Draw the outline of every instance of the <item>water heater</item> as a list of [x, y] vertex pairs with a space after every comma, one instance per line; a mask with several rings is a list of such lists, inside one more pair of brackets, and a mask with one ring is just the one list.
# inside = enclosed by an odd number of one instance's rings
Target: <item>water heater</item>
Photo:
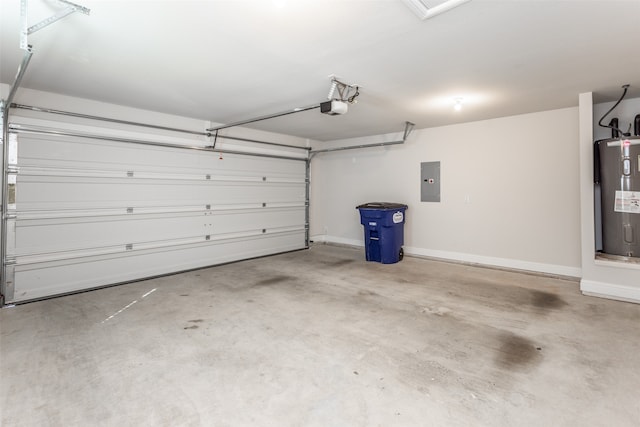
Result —
[[640, 136], [623, 137], [600, 140], [595, 143], [596, 169], [595, 167], [596, 182], [600, 184], [602, 229], [602, 252], [609, 255], [628, 257], [640, 257]]

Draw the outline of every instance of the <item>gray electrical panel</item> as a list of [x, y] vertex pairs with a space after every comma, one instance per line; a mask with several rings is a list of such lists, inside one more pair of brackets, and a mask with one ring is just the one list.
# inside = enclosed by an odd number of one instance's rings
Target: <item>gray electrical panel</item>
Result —
[[440, 161], [434, 162], [425, 162], [421, 163], [421, 202], [440, 202]]

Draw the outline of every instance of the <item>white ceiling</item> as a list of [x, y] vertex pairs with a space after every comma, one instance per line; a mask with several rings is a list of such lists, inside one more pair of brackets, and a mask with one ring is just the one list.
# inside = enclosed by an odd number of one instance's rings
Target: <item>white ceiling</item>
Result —
[[[578, 93], [594, 91], [602, 101], [617, 98], [622, 84], [632, 84], [631, 96], [640, 96], [640, 0], [474, 0], [435, 18], [421, 22], [400, 0], [316, 0], [156, 1], [73, 0], [91, 9], [90, 17], [76, 13], [29, 36], [35, 54], [20, 86], [224, 123], [228, 123], [325, 101], [331, 73], [362, 88], [360, 97], [346, 115], [330, 117], [313, 110], [254, 124], [256, 128], [321, 140], [328, 140], [402, 131], [406, 119], [423, 128], [573, 106], [577, 105]], [[0, 82], [11, 84], [22, 56], [19, 46], [20, 0], [0, 0]], [[29, 0], [29, 26], [53, 14], [60, 6], [55, 0]], [[453, 111], [454, 97], [464, 97], [463, 111]]]

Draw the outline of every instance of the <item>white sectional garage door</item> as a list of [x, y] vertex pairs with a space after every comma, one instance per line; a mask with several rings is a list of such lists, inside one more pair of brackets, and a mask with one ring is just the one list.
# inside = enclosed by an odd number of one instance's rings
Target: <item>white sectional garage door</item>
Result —
[[8, 169], [8, 186], [5, 303], [19, 302], [179, 271], [298, 249], [306, 248], [306, 161], [160, 146], [150, 146], [98, 138], [57, 135], [52, 132], [32, 132], [10, 125]]

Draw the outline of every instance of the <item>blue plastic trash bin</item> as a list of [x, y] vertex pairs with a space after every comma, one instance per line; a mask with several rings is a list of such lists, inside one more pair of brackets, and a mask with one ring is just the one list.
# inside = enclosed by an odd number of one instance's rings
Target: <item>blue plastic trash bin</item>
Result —
[[384, 264], [389, 264], [396, 263], [402, 259], [403, 255], [405, 212], [408, 207], [407, 205], [396, 203], [373, 202], [357, 206], [360, 212], [361, 219], [361, 223], [364, 227], [364, 233], [366, 260], [380, 262]]

